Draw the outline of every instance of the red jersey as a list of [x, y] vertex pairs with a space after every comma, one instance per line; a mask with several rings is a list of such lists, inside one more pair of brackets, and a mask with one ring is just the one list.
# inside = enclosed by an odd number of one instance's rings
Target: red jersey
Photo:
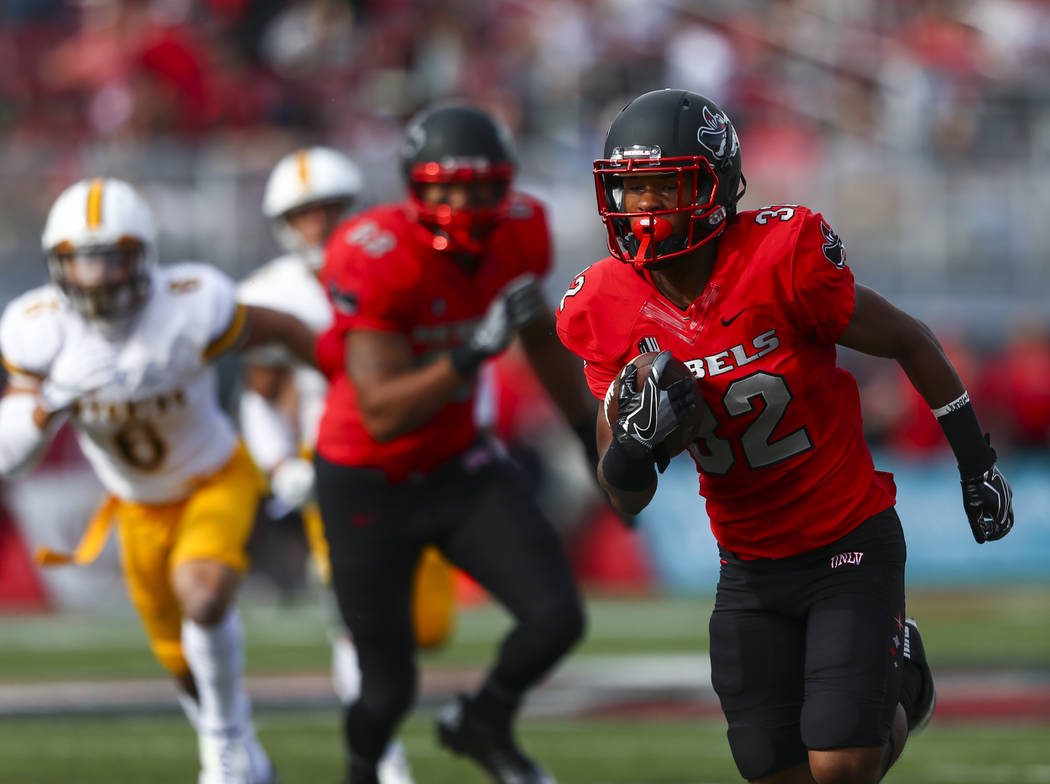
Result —
[[[469, 276], [449, 254], [432, 249], [424, 229], [412, 219], [405, 204], [381, 205], [358, 214], [341, 224], [328, 240], [321, 280], [334, 304], [335, 318], [331, 331], [321, 339], [331, 355], [333, 340], [344, 341], [346, 332], [357, 329], [399, 333], [409, 341], [416, 365], [424, 365], [437, 355], [464, 344], [491, 301], [509, 281], [528, 271], [541, 278], [550, 266], [550, 241], [544, 210], [538, 201], [523, 194], [513, 194], [509, 212], [490, 237], [476, 271]], [[340, 363], [330, 368], [330, 384], [316, 448], [327, 461], [345, 465], [378, 468], [396, 481], [415, 473], [425, 474], [469, 447], [477, 432], [472, 416], [476, 380], [465, 381], [457, 396], [418, 429], [383, 444], [373, 438], [363, 425], [354, 388]]]
[[875, 471], [863, 436], [859, 394], [853, 376], [836, 365], [836, 342], [852, 316], [855, 300], [854, 279], [845, 263], [842, 243], [821, 216], [796, 205], [740, 213], [731, 220], [721, 237], [713, 270], [703, 294], [683, 311], [659, 293], [648, 274], [610, 257], [585, 269], [573, 282], [558, 308], [558, 332], [563, 344], [586, 361], [585, 373], [592, 393], [601, 399], [619, 370], [639, 352], [667, 349], [689, 366], [698, 380], [704, 416], [698, 439], [688, 448], [697, 466], [713, 533], [720, 544], [743, 558], [785, 557], [816, 549], [844, 535], [869, 517], [893, 505], [896, 494], [891, 475]]

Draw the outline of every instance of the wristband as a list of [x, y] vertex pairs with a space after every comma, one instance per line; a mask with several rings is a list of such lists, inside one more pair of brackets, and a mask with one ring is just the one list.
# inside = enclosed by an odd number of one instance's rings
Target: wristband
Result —
[[[965, 393], [961, 397], [945, 406], [935, 410], [935, 415], [957, 460], [960, 474], [964, 478], [979, 476], [989, 469], [995, 462], [996, 454], [989, 444], [986, 436], [982, 433], [972, 405]], [[940, 411], [946, 412], [941, 414], [936, 413]]]
[[968, 392], [964, 391], [959, 397], [947, 404], [941, 407], [932, 409], [934, 416], [939, 419], [947, 414], [957, 411], [961, 409], [971, 402], [969, 397]]
[[464, 345], [455, 348], [450, 351], [451, 364], [456, 371], [462, 375], [469, 376], [476, 373], [479, 367], [486, 357], [484, 353], [478, 351], [472, 348], [468, 345]]
[[638, 492], [647, 490], [656, 480], [656, 472], [651, 458], [632, 458], [624, 451], [621, 444], [614, 438], [604, 456], [601, 463], [602, 474], [608, 484], [620, 490], [631, 492]]

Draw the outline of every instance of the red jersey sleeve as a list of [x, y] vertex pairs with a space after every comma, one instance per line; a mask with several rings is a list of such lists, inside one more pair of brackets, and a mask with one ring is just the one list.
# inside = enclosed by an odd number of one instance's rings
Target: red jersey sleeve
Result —
[[533, 197], [516, 191], [512, 194], [508, 212], [508, 223], [514, 234], [514, 245], [519, 250], [522, 261], [523, 272], [531, 272], [541, 279], [545, 277], [550, 270], [552, 261], [552, 246], [546, 213], [542, 203]]
[[639, 302], [633, 302], [632, 289], [615, 279], [621, 263], [610, 258], [585, 268], [574, 279], [558, 304], [557, 313], [557, 330], [559, 338], [565, 347], [584, 361], [584, 373], [591, 393], [600, 400], [604, 398], [609, 385], [625, 364], [639, 352], [631, 349], [631, 332], [635, 319], [622, 317], [626, 313], [638, 313]]
[[407, 331], [412, 327], [413, 305], [418, 286], [409, 264], [406, 270], [404, 253], [400, 253], [397, 234], [384, 225], [380, 217], [367, 212], [349, 220], [336, 229], [326, 245], [324, 265], [321, 274], [321, 280], [333, 305], [334, 317], [332, 331], [340, 336], [351, 329], [372, 329], [382, 331]]
[[792, 318], [799, 329], [808, 334], [818, 343], [834, 343], [843, 332], [853, 314], [855, 302], [855, 287], [853, 274], [845, 262], [846, 255], [842, 241], [821, 214], [805, 211], [790, 266], [789, 305]]

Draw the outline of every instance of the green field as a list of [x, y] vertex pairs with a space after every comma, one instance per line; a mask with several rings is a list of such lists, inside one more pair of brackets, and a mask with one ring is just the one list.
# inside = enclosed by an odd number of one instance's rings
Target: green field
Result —
[[[142, 782], [153, 784], [186, 784], [195, 780], [195, 746], [192, 734], [181, 718], [165, 717], [93, 719], [38, 719], [0, 722], [0, 777], [3, 781], [30, 784]], [[728, 752], [722, 724], [717, 721], [616, 720], [542, 721], [529, 719], [522, 723], [521, 740], [554, 774], [561, 784], [710, 784], [739, 781]], [[886, 780], [898, 784], [1044, 784], [1050, 781], [1050, 751], [1046, 751], [1047, 727], [1012, 727], [993, 725], [932, 726], [912, 743]], [[260, 735], [287, 784], [336, 784], [343, 770], [336, 719], [327, 713], [271, 712], [259, 716]], [[436, 748], [429, 721], [420, 716], [409, 721], [402, 733], [418, 784], [481, 784], [487, 780], [473, 766]]]
[[[190, 782], [196, 780], [195, 742], [191, 731], [173, 707], [169, 712], [75, 716], [17, 716], [0, 720], [0, 781], [30, 784], [57, 782]], [[650, 714], [609, 718], [524, 718], [521, 728], [522, 743], [551, 769], [561, 784], [691, 784], [740, 781], [731, 762], [721, 720], [654, 716]], [[919, 617], [934, 670], [1022, 669], [1050, 679], [1050, 590], [1045, 586], [974, 593], [912, 593], [909, 610]], [[95, 614], [4, 617], [0, 620], [0, 684], [90, 679], [159, 678], [164, 674], [147, 653], [143, 634], [128, 610]], [[1050, 784], [1050, 726], [1044, 723], [936, 722], [906, 750], [887, 782]], [[574, 662], [602, 654], [682, 653], [706, 650], [710, 599], [603, 599], [591, 597], [589, 638], [575, 654]], [[324, 640], [325, 614], [316, 600], [283, 607], [256, 598], [244, 603], [249, 673], [325, 673], [329, 653]], [[343, 765], [337, 710], [257, 710], [259, 732], [287, 784], [322, 782], [336, 784]], [[485, 779], [470, 765], [438, 749], [433, 741], [430, 709], [420, 708], [409, 719], [403, 733], [418, 784], [482, 783]], [[509, 621], [498, 608], [485, 604], [461, 614], [454, 642], [444, 650], [421, 657], [422, 668], [478, 666], [491, 656], [493, 641]]]
[[[935, 667], [1026, 667], [1050, 672], [1050, 584], [966, 592], [920, 592], [909, 595], [909, 613], [918, 618], [931, 660]], [[159, 676], [164, 673], [146, 650], [145, 637], [130, 609], [101, 613], [21, 616], [0, 616], [0, 681]], [[707, 623], [712, 601], [705, 598], [618, 599], [590, 597], [588, 636], [575, 655], [706, 651]], [[327, 668], [328, 650], [325, 642], [326, 614], [318, 600], [282, 605], [256, 600], [243, 602], [248, 673], [317, 672]], [[460, 613], [453, 643], [441, 651], [425, 654], [424, 665], [445, 666], [477, 665], [489, 660], [493, 642], [510, 621], [499, 607], [486, 603]]]

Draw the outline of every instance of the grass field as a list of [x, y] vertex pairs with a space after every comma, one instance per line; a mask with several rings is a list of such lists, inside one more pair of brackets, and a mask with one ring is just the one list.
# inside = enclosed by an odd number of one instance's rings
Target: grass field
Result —
[[[193, 733], [172, 706], [171, 712], [119, 715], [14, 717], [0, 720], [0, 782], [22, 784], [129, 782], [192, 782], [197, 774]], [[740, 781], [730, 758], [721, 719], [658, 716], [646, 715], [593, 718], [526, 716], [521, 727], [522, 742], [565, 784], [692, 784]], [[910, 611], [918, 616], [935, 669], [1021, 668], [1050, 680], [1050, 594], [1046, 585], [976, 593], [924, 592], [910, 595]], [[130, 612], [0, 618], [0, 684], [88, 679], [158, 678], [164, 675], [146, 651], [143, 634]], [[937, 721], [910, 746], [886, 782], [1050, 784], [1050, 727], [1045, 723], [982, 723]], [[601, 654], [693, 653], [707, 648], [708, 599], [627, 600], [591, 598], [589, 638], [574, 655], [574, 663]], [[249, 673], [324, 673], [329, 655], [324, 640], [325, 614], [316, 600], [286, 607], [252, 599], [244, 605]], [[287, 784], [337, 782], [343, 767], [338, 713], [334, 710], [266, 710], [256, 713], [260, 734]], [[433, 742], [430, 709], [420, 708], [409, 719], [403, 733], [418, 784], [467, 784], [486, 781], [471, 765], [440, 751]], [[490, 657], [494, 639], [509, 621], [499, 609], [486, 604], [462, 613], [453, 644], [420, 660], [424, 669], [478, 666]]]
[[[173, 715], [99, 720], [39, 719], [0, 722], [0, 780], [29, 784], [140, 782], [152, 784], [187, 784], [195, 780], [195, 740], [182, 718]], [[712, 784], [740, 781], [730, 758], [721, 721], [614, 720], [544, 721], [529, 719], [522, 722], [521, 740], [554, 774], [561, 784]], [[901, 784], [1045, 784], [1050, 781], [1050, 751], [1046, 750], [1047, 726], [965, 725], [932, 726], [912, 743], [885, 781]], [[269, 712], [258, 717], [261, 737], [287, 784], [336, 784], [343, 770], [336, 717], [326, 712]], [[402, 733], [418, 784], [480, 784], [488, 780], [471, 765], [435, 747], [428, 717], [418, 716], [409, 721]]]

